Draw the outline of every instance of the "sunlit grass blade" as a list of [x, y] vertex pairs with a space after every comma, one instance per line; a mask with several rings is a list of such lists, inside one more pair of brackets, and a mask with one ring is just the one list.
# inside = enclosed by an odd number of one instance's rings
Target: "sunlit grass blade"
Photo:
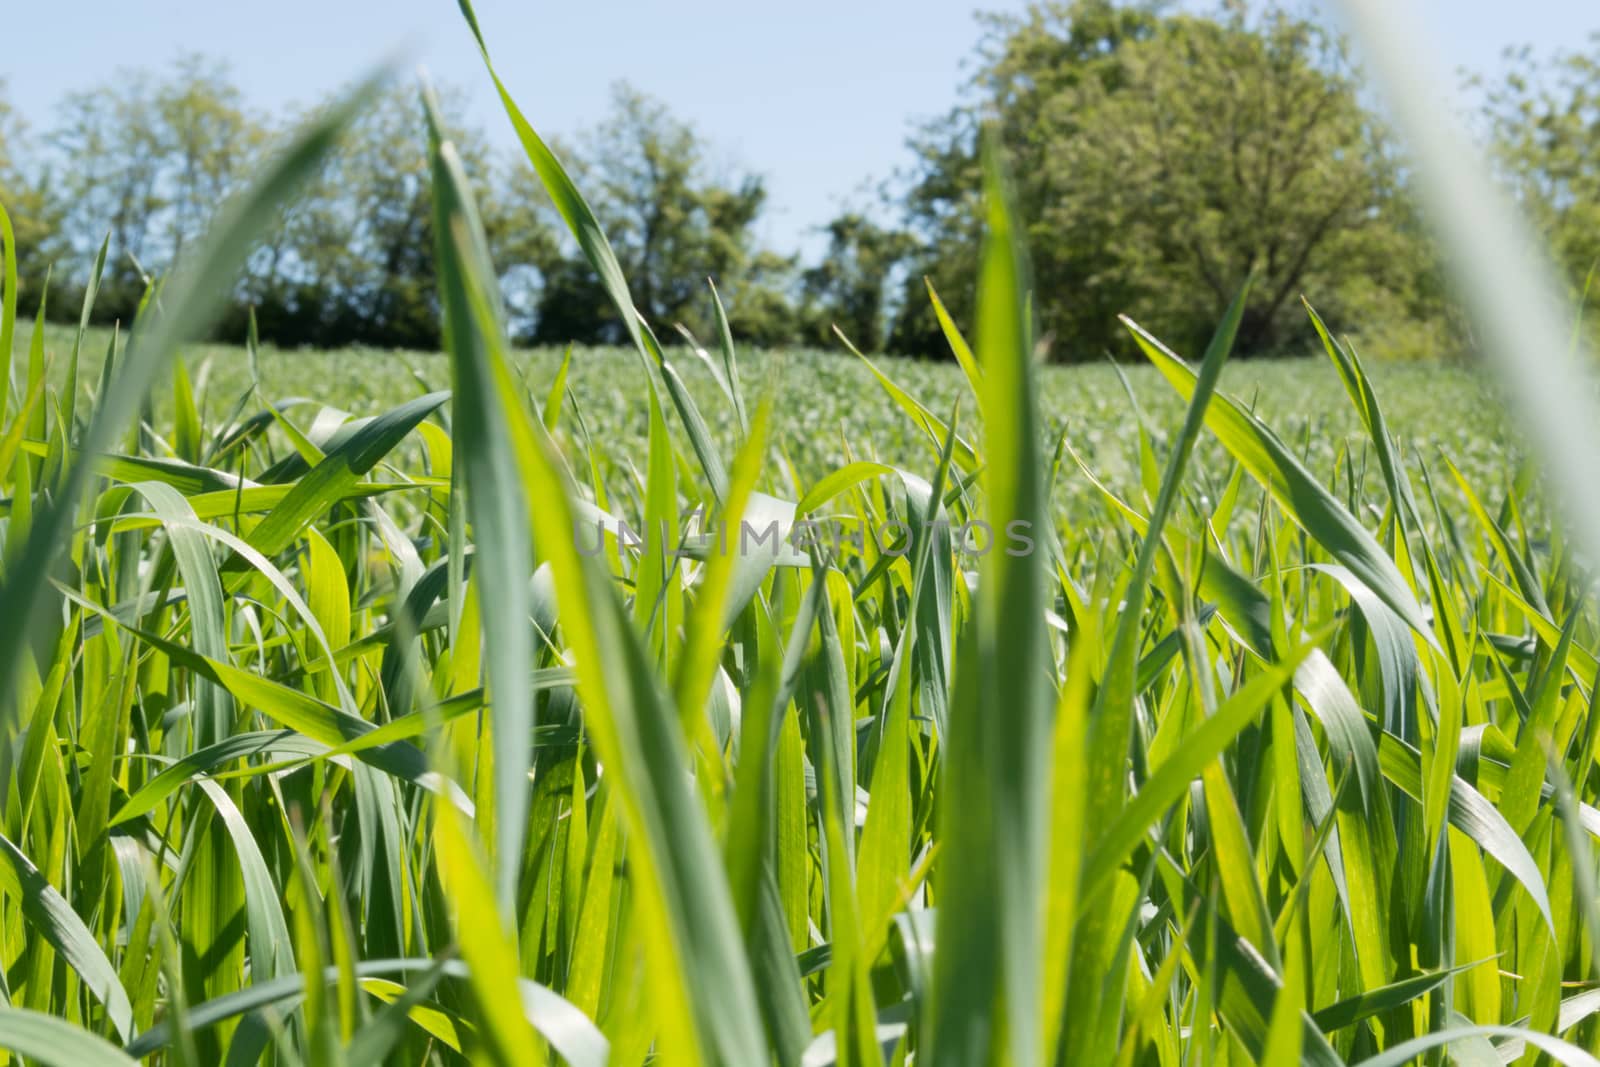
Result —
[[[1120, 806], [1134, 695], [1135, 655], [1140, 613], [1127, 609], [1120, 614], [1110, 650], [1107, 671], [1097, 691], [1091, 715], [1090, 748], [1089, 814], [1091, 821], [1107, 818]], [[1238, 293], [1210, 344], [1194, 384], [1182, 430], [1170, 453], [1160, 489], [1148, 519], [1134, 569], [1122, 596], [1131, 605], [1141, 604], [1156, 563], [1164, 528], [1180, 489], [1182, 478], [1241, 319], [1246, 293]]]
[[440, 857], [441, 871], [456, 909], [455, 926], [463, 958], [468, 965], [483, 1031], [500, 1067], [540, 1067], [548, 1061], [544, 1050], [522, 1013], [519, 1000], [505, 994], [518, 983], [518, 963], [514, 933], [506, 923], [493, 917], [501, 913], [489, 880], [454, 810], [445, 804], [436, 810], [434, 836]]
[[[81, 351], [104, 272], [106, 258], [110, 243], [109, 232], [102, 243], [93, 263], [84, 292], [79, 322], [62, 387], [62, 420], [70, 440], [75, 435], [76, 409], [79, 388], [78, 383]], [[0, 413], [4, 412], [4, 403], [0, 400]]]
[[61, 955], [81, 978], [95, 998], [101, 1003], [114, 1030], [125, 1039], [132, 1034], [132, 1009], [127, 993], [94, 935], [60, 892], [48, 883], [38, 869], [16, 844], [0, 835], [0, 889], [19, 902], [30, 928]]
[[528, 504], [514, 458], [504, 445], [511, 431], [506, 422], [521, 413], [507, 410], [486, 371], [485, 341], [466, 288], [469, 271], [482, 278], [490, 273], [481, 225], [453, 147], [444, 139], [440, 120], [429, 102], [430, 132], [433, 142], [434, 226], [441, 265], [440, 281], [453, 386], [454, 454], [465, 469], [466, 512], [474, 534], [481, 623], [486, 635], [487, 677], [494, 744], [492, 866], [495, 895], [504, 918], [511, 918], [529, 801], [528, 764], [535, 709], [527, 680], [533, 651], [528, 584], [534, 551], [526, 520]]
[[[1042, 922], [1045, 826], [1044, 764], [1052, 696], [1048, 679], [1049, 649], [1042, 621], [1046, 606], [1042, 557], [995, 551], [982, 560], [976, 636], [957, 663], [957, 698], [951, 705], [950, 735], [944, 739], [944, 788], [965, 799], [944, 812], [941, 862], [936, 878], [940, 903], [931, 1027], [926, 1031], [931, 1064], [963, 1063], [1010, 1058], [1025, 1064], [1039, 1061], [1039, 947]], [[985, 164], [987, 235], [980, 282], [977, 347], [982, 366], [987, 516], [991, 529], [1041, 532], [1047, 520], [1035, 404], [1033, 357], [1025, 298], [1029, 282], [1005, 180], [991, 142]]]
[[[1268, 491], [1288, 515], [1363, 582], [1425, 640], [1435, 641], [1431, 627], [1409, 584], [1373, 538], [1272, 432], [1228, 396], [1219, 396], [1206, 409], [1206, 424], [1238, 461]], [[1140, 349], [1181, 396], [1195, 396], [1200, 390], [1196, 373], [1141, 328], [1129, 324]]]
[[0, 1006], [0, 1048], [26, 1056], [46, 1067], [131, 1067], [137, 1062], [109, 1043], [64, 1020], [48, 1015], [8, 1006]]
[[1291, 679], [1301, 660], [1315, 648], [1315, 642], [1309, 642], [1289, 651], [1283, 659], [1249, 681], [1233, 694], [1191, 734], [1169, 760], [1157, 767], [1111, 823], [1103, 829], [1084, 866], [1081, 894], [1086, 905], [1093, 901], [1107, 879], [1122, 864], [1167, 808], [1178, 800], [1211, 762], [1235, 739], [1238, 733], [1261, 715], [1269, 699]]
[[17, 308], [19, 279], [17, 270], [16, 239], [13, 224], [4, 204], [0, 203], [0, 258], [0, 285], [4, 286], [0, 298], [0, 418], [8, 417], [11, 382], [12, 356]]
[[288, 492], [250, 533], [249, 542], [264, 555], [272, 556], [284, 550], [313, 518], [350, 494], [358, 480], [368, 473], [420, 423], [449, 399], [446, 393], [433, 393], [413, 400], [366, 422], [336, 447], [332, 449], [306, 474], [295, 480]]
[[[764, 1046], [747, 963], [732, 917], [731, 901], [704, 812], [684, 771], [689, 758], [677, 718], [599, 562], [578, 552], [570, 487], [541, 424], [527, 417], [505, 362], [503, 345], [466, 226], [447, 218], [450, 240], [441, 250], [442, 275], [471, 316], [454, 327], [474, 332], [457, 348], [456, 360], [470, 361], [485, 403], [497, 406], [504, 435], [487, 443], [521, 476], [522, 521], [532, 528], [539, 556], [550, 563], [563, 632], [571, 649], [586, 726], [629, 831], [629, 858], [636, 884], [663, 1047], [672, 1055], [730, 1065], [758, 1062]], [[444, 167], [443, 181], [456, 181]]]

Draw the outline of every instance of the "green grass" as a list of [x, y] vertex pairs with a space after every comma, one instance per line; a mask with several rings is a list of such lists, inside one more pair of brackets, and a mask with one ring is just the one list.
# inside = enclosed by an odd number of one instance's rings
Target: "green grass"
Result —
[[[1145, 1064], [1507, 1062], [1524, 1055], [1588, 1065], [1600, 1040], [1594, 840], [1600, 833], [1600, 629], [1584, 555], [1567, 548], [1482, 381], [1458, 368], [1366, 368], [1308, 317], [1307, 362], [1228, 364], [1239, 303], [1190, 363], [1128, 324], [1145, 366], [1127, 372], [1138, 414], [1111, 368], [1052, 370], [1033, 361], [1024, 267], [998, 164], [991, 159], [978, 321], [948, 328], [959, 363], [864, 363], [848, 353], [750, 353], [714, 343], [706, 365], [637, 328], [628, 350], [516, 354], [504, 340], [468, 186], [448, 142], [432, 148], [445, 355], [176, 349], [210, 322], [246, 249], [349, 115], [324, 117], [221, 223], [101, 368], [108, 335], [19, 330], [0, 433], [0, 674], [6, 681], [0, 732], [0, 1047], [45, 1064], [780, 1064]], [[909, 528], [904, 543], [768, 555], [573, 538], [598, 509], [642, 529], [678, 530], [696, 508], [733, 524], [805, 517]], [[627, 317], [626, 288], [576, 189], [506, 97], [532, 162]], [[1025, 523], [1035, 551], [962, 553], [949, 526]]]
[[[772, 435], [803, 477], [814, 480], [858, 455], [875, 455], [891, 465], [923, 467], [931, 455], [928, 439], [884, 399], [870, 371], [841, 345], [837, 349], [740, 350], [741, 373], [754, 390], [772, 383], [785, 399], [773, 408]], [[1502, 401], [1483, 372], [1462, 364], [1402, 362], [1373, 364], [1369, 370], [1386, 406], [1392, 430], [1413, 470], [1446, 454], [1478, 486], [1501, 486], [1517, 460]], [[1069, 442], [1109, 485], [1131, 492], [1138, 486], [1138, 417], [1141, 412], [1152, 433], [1165, 434], [1181, 419], [1183, 405], [1151, 367], [1140, 363], [1121, 366], [1135, 402], [1112, 366], [1041, 366], [1037, 378], [1041, 422], [1049, 445], [1065, 429]], [[1309, 358], [1242, 361], [1229, 367], [1228, 388], [1299, 449], [1312, 469], [1331, 470], [1344, 451], [1360, 456], [1371, 444], [1308, 320], [1304, 334]], [[379, 413], [427, 390], [447, 387], [450, 374], [445, 354], [353, 348], [332, 351], [280, 350], [268, 345], [261, 350], [259, 366], [262, 396], [329, 406], [360, 416]], [[648, 428], [647, 408], [636, 382], [637, 360], [629, 348], [574, 348], [567, 388], [608, 459], [644, 455]], [[204, 416], [225, 417], [251, 380], [246, 350], [238, 345], [198, 344], [182, 350]], [[956, 362], [874, 357], [885, 372], [935, 411], [946, 411], [968, 388]], [[715, 381], [697, 358], [674, 349], [673, 359], [724, 451], [737, 443], [737, 421], [731, 407], [718, 403]], [[535, 394], [548, 387], [563, 361], [563, 349], [514, 350], [512, 364]], [[1098, 511], [1098, 494], [1084, 481], [1059, 485], [1055, 499], [1065, 518], [1078, 521]], [[89, 330], [80, 381], [94, 383], [110, 331]], [[59, 373], [76, 331], [52, 326], [45, 336]], [[1197, 446], [1206, 473], [1225, 465], [1225, 449], [1204, 438]], [[158, 422], [171, 420], [171, 397], [164, 392], [153, 400]]]

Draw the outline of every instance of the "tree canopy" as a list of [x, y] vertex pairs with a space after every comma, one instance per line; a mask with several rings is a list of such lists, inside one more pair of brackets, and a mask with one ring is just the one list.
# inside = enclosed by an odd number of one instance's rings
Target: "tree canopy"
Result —
[[28, 124], [9, 106], [4, 78], [0, 78], [0, 205], [4, 206], [12, 223], [15, 238], [20, 288], [39, 288], [53, 255], [59, 249], [64, 209], [51, 188], [49, 174], [31, 174], [20, 154], [28, 138]]
[[[919, 163], [905, 201], [911, 226], [923, 239], [920, 268], [956, 308], [970, 300], [977, 199], [976, 156], [979, 125], [991, 121], [1007, 150], [1032, 253], [1037, 315], [1058, 359], [1097, 359], [1123, 344], [1115, 316], [1125, 312], [1179, 345], [1200, 344], [1251, 272], [1256, 278], [1238, 338], [1243, 353], [1281, 350], [1301, 320], [1292, 305], [1307, 292], [1337, 324], [1354, 324], [1381, 303], [1387, 312], [1413, 313], [1423, 298], [1415, 280], [1428, 271], [1428, 256], [1382, 126], [1367, 109], [1341, 40], [1303, 17], [1231, 3], [1204, 16], [1157, 4], [1078, 0], [1036, 6], [1020, 19], [992, 19], [969, 102], [923, 131], [917, 142]], [[930, 345], [931, 318], [910, 298], [894, 330], [902, 348]]]
[[1484, 108], [1498, 165], [1524, 211], [1546, 236], [1556, 264], [1577, 289], [1589, 280], [1600, 261], [1600, 33], [1594, 34], [1589, 52], [1571, 52], [1555, 57], [1535, 57], [1524, 49], [1510, 54], [1511, 68], [1504, 81], [1491, 88]]
[[[171, 267], [237, 185], [303, 116], [268, 117], [252, 113], [222, 67], [189, 56], [163, 76], [134, 72], [69, 96], [36, 153], [46, 161], [33, 179], [16, 160], [15, 146], [32, 139], [0, 98], [0, 194], [15, 219], [25, 275], [37, 281], [54, 258], [86, 264], [109, 235], [109, 256], [96, 313], [105, 320], [130, 318], [150, 277]], [[252, 311], [264, 337], [284, 345], [434, 347], [439, 343], [426, 137], [414, 89], [391, 90], [351, 126], [304, 193], [288, 206], [252, 258], [223, 333], [239, 337]], [[760, 176], [714, 172], [705, 140], [659, 103], [626, 85], [618, 85], [608, 120], [562, 152], [580, 173], [649, 319], [669, 342], [677, 322], [702, 326], [710, 276], [738, 303], [745, 335], [764, 342], [790, 341], [797, 333], [792, 260], [757, 246], [753, 234], [767, 196]], [[548, 198], [526, 166], [494, 151], [483, 132], [456, 122], [450, 132], [472, 177], [513, 323], [526, 340], [595, 342], [613, 341], [619, 327], [583, 256], [563, 241]], [[53, 308], [75, 310], [72, 288], [85, 279], [58, 274]], [[447, 115], [465, 111], [458, 93], [442, 92]]]
[[[713, 277], [739, 309], [745, 331], [777, 341], [793, 337], [792, 314], [783, 300], [775, 322], [768, 291], [781, 287], [792, 263], [756, 246], [754, 227], [768, 200], [762, 177], [733, 169], [719, 174], [708, 157], [708, 145], [689, 124], [673, 116], [664, 105], [624, 83], [613, 87], [611, 115], [563, 156], [578, 177], [632, 287], [633, 300], [642, 315], [663, 336], [680, 323], [702, 331], [709, 328], [707, 279]], [[539, 248], [535, 264], [544, 281], [535, 316], [534, 340], [558, 343], [574, 339], [620, 341], [624, 336], [603, 290], [576, 246], [565, 242]]]

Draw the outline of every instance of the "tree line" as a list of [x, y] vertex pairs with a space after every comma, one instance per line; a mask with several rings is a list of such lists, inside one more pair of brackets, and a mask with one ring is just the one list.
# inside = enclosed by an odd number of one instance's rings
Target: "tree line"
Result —
[[[938, 357], [949, 354], [925, 295], [931, 285], [960, 322], [970, 318], [980, 235], [978, 145], [986, 126], [1004, 143], [1031, 251], [1036, 316], [1053, 358], [1070, 361], [1125, 354], [1116, 316], [1126, 312], [1186, 351], [1201, 343], [1247, 275], [1256, 278], [1239, 339], [1244, 353], [1290, 352], [1304, 340], [1297, 298], [1307, 293], [1327, 320], [1387, 355], [1447, 355], [1470, 347], [1408, 183], [1406, 161], [1373, 109], [1342, 39], [1304, 16], [1230, 0], [1202, 15], [1153, 0], [1038, 3], [1019, 16], [985, 16], [972, 75], [956, 108], [911, 132], [914, 164], [822, 227], [825, 246], [813, 262], [763, 246], [755, 237], [768, 195], [760, 174], [714, 163], [713, 148], [694, 127], [633, 86], [616, 85], [605, 120], [558, 147], [612, 241], [642, 313], [668, 341], [677, 326], [705, 338], [712, 327], [705, 278], [715, 278], [739, 336], [755, 344], [830, 344], [835, 328], [862, 349]], [[218, 207], [305, 116], [256, 112], [219, 64], [189, 56], [162, 73], [134, 72], [69, 96], [43, 130], [33, 130], [0, 98], [0, 196], [14, 224], [25, 309], [47, 296], [46, 314], [74, 318], [85, 265], [109, 242], [97, 315], [128, 320], [150, 281], [182, 256]], [[237, 339], [253, 313], [263, 338], [282, 345], [434, 348], [439, 341], [424, 138], [414, 92], [397, 88], [366, 114], [252, 257], [221, 335]], [[1521, 53], [1498, 82], [1480, 82], [1480, 129], [1496, 166], [1578, 290], [1600, 253], [1600, 37], [1592, 50], [1543, 61]], [[530, 171], [493, 147], [483, 131], [459, 122], [453, 132], [472, 176], [515, 330], [528, 343], [609, 343], [621, 338], [603, 292]], [[460, 94], [445, 93], [447, 113], [463, 114]]]

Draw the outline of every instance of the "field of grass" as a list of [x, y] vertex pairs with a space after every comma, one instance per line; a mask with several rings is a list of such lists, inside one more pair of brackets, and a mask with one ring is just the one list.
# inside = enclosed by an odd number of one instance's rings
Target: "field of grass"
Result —
[[[270, 169], [164, 288], [126, 340], [29, 329], [0, 316], [0, 568], [0, 1050], [55, 1067], [164, 1063], [825, 1066], [1358, 1064], [1600, 1062], [1600, 906], [1593, 838], [1600, 834], [1600, 629], [1586, 560], [1568, 548], [1510, 442], [1492, 391], [1463, 369], [1371, 368], [1308, 321], [1309, 361], [1229, 365], [1239, 303], [1189, 362], [1129, 325], [1144, 364], [1127, 372], [1136, 407], [1112, 369], [1055, 370], [1035, 365], [1022, 260], [994, 160], [977, 321], [945, 327], [959, 363], [865, 363], [846, 353], [662, 352], [643, 327], [622, 351], [514, 353], [504, 339], [477, 219], [452, 145], [434, 138], [433, 193], [447, 354], [283, 353], [181, 346], [214, 316], [257, 234], [361, 103], [359, 90]], [[808, 518], [904, 533], [774, 550], [681, 535], [694, 512], [736, 529]], [[632, 323], [620, 273], [561, 167], [524, 128], [530, 159]], [[963, 532], [981, 521], [1017, 551], [972, 551]], [[596, 518], [669, 537], [589, 539]]]
[[[783, 399], [773, 409], [771, 436], [804, 483], [855, 458], [875, 457], [888, 464], [915, 468], [928, 462], [936, 447], [887, 400], [867, 364], [840, 345], [837, 349], [740, 350], [741, 374], [752, 390], [770, 388]], [[1370, 369], [1401, 454], [1414, 473], [1446, 456], [1478, 487], [1503, 487], [1517, 464], [1502, 404], [1481, 372], [1459, 364], [1379, 363]], [[1182, 418], [1183, 402], [1148, 364], [1107, 365], [1043, 366], [1036, 375], [1044, 445], [1048, 450], [1065, 431], [1067, 441], [1105, 483], [1125, 493], [1138, 491], [1138, 425], [1159, 436], [1171, 432]], [[1308, 319], [1304, 339], [1310, 359], [1245, 361], [1230, 365], [1225, 386], [1279, 433], [1312, 469], [1332, 471], [1349, 454], [1359, 466], [1369, 460], [1369, 439]], [[447, 355], [354, 348], [336, 351], [280, 350], [265, 345], [258, 358], [260, 396], [297, 404], [303, 421], [325, 404], [359, 418], [376, 414], [450, 382]], [[606, 460], [644, 455], [649, 422], [636, 355], [626, 348], [577, 349], [568, 372], [568, 403], [583, 419]], [[251, 384], [250, 362], [242, 346], [201, 344], [182, 350], [202, 418], [225, 416]], [[946, 411], [969, 389], [957, 362], [876, 357], [873, 364], [934, 411]], [[669, 353], [723, 451], [738, 443], [737, 421], [728, 405], [718, 402], [715, 378], [687, 348]], [[514, 350], [510, 363], [532, 393], [547, 389], [564, 360], [559, 349]], [[1070, 477], [1057, 485], [1055, 499], [1064, 520], [1076, 523], [1098, 515], [1101, 499], [1089, 481]], [[88, 331], [80, 381], [95, 382], [110, 331]], [[1226, 469], [1226, 451], [1213, 440], [1196, 443], [1200, 479]], [[58, 327], [47, 330], [49, 350], [59, 356], [71, 350], [76, 331]], [[152, 403], [157, 423], [171, 422], [171, 396], [164, 390]], [[1439, 489], [1458, 501], [1453, 483]], [[797, 500], [804, 486], [788, 485]], [[52, 365], [58, 379], [64, 358]], [[668, 428], [682, 446], [682, 432]]]

